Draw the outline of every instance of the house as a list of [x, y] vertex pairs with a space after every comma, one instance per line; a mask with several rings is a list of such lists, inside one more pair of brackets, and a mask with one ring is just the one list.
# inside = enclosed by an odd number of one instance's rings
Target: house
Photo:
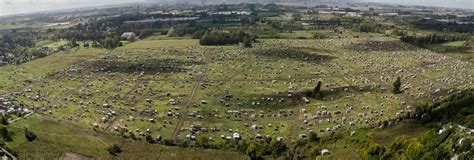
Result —
[[121, 36], [122, 38], [129, 39], [133, 37], [137, 37], [136, 36], [134, 32], [124, 32]]

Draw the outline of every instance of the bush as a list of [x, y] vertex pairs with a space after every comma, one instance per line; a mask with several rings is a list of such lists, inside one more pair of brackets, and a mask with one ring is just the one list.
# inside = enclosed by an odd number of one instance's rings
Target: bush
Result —
[[7, 142], [11, 142], [13, 140], [11, 134], [6, 127], [1, 127], [0, 129], [1, 135], [3, 140]]
[[229, 45], [241, 43], [246, 47], [251, 47], [251, 43], [255, 41], [255, 38], [251, 37], [246, 33], [242, 30], [230, 32], [222, 31], [206, 31], [199, 41], [201, 45]]
[[146, 137], [145, 138], [148, 143], [155, 143], [155, 142], [151, 135], [146, 135]]
[[318, 133], [312, 132], [310, 132], [309, 135], [309, 141], [312, 142], [316, 142], [320, 140], [320, 139], [317, 134]]
[[121, 148], [116, 144], [115, 144], [111, 146], [107, 149], [109, 153], [110, 154], [116, 156], [117, 154], [122, 152]]
[[37, 137], [34, 133], [28, 130], [28, 128], [25, 128], [25, 136], [27, 140], [31, 142], [32, 141], [36, 139]]
[[1, 123], [4, 125], [8, 125], [9, 123], [8, 122], [8, 118], [4, 116], [1, 116]]
[[175, 145], [173, 140], [169, 139], [163, 139], [162, 143], [164, 144], [162, 145], [170, 146], [174, 146]]

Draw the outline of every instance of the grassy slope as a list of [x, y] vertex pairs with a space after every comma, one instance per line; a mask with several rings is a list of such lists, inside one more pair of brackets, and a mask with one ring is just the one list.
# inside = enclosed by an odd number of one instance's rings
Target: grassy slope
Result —
[[84, 61], [95, 57], [106, 52], [106, 50], [98, 49], [79, 49], [81, 50], [76, 50], [61, 52], [54, 54], [44, 58], [38, 59], [19, 65], [9, 65], [0, 67], [0, 86], [0, 94], [4, 94], [12, 92], [17, 90], [21, 88], [23, 81], [28, 80], [34, 80], [51, 72], [56, 70], [60, 70], [74, 64], [79, 63]]
[[[64, 121], [59, 121], [38, 115], [34, 115], [9, 125], [9, 129], [13, 134], [13, 142], [7, 143], [7, 146], [18, 153], [18, 158], [23, 159], [56, 159], [60, 157], [65, 153], [72, 152], [90, 156], [100, 159], [109, 159], [113, 158], [106, 151], [107, 147], [113, 144], [122, 144], [124, 139], [107, 135], [100, 135], [94, 132], [88, 131]], [[0, 75], [7, 75], [0, 78], [3, 86], [0, 87], [0, 93], [5, 94], [22, 88], [22, 81], [39, 79], [42, 76], [54, 71], [63, 69], [71, 65], [88, 60], [106, 52], [108, 50], [92, 49], [80, 49], [80, 50], [58, 53], [44, 58], [31, 61], [27, 63], [16, 66], [11, 65], [0, 67]], [[216, 159], [223, 157], [230, 159], [245, 159], [246, 157], [240, 154], [234, 152], [213, 150], [195, 149], [185, 149], [177, 147], [171, 147], [149, 144], [143, 141], [134, 141], [123, 145], [124, 152], [117, 157], [119, 159], [128, 159], [139, 156], [152, 159], [160, 158], [169, 159], [193, 159], [205, 157]], [[34, 142], [28, 142], [24, 136], [24, 128], [27, 127], [39, 137]], [[175, 44], [175, 41], [168, 41], [163, 45], [171, 44]], [[196, 43], [194, 40], [189, 43], [184, 43], [185, 46]], [[140, 43], [133, 45], [144, 45]]]
[[[219, 159], [223, 157], [227, 159], [245, 159], [245, 156], [234, 152], [215, 150], [208, 150], [192, 148], [169, 147], [156, 144], [150, 144], [143, 141], [129, 141], [123, 143], [123, 139], [106, 135], [102, 135], [77, 128], [66, 122], [59, 122], [55, 120], [38, 115], [34, 115], [9, 126], [10, 130], [15, 133], [13, 137], [14, 141], [6, 145], [12, 149], [18, 152], [18, 158], [23, 159], [28, 158], [39, 159], [54, 159], [60, 157], [65, 153], [72, 152], [94, 157], [100, 159], [112, 159], [106, 150], [111, 144], [124, 144], [122, 153], [117, 156], [118, 159], [130, 159], [138, 157], [149, 159], [193, 159], [205, 157], [212, 159]], [[24, 128], [27, 127], [39, 137], [32, 142], [28, 142], [24, 136]]]

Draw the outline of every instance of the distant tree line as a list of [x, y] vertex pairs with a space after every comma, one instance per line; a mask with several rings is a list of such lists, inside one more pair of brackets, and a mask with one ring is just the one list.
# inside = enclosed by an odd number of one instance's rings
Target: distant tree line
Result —
[[255, 41], [255, 37], [253, 37], [246, 33], [242, 30], [237, 30], [239, 31], [206, 31], [199, 41], [201, 45], [226, 45], [237, 44], [241, 43], [246, 47], [251, 47], [251, 43]]
[[354, 26], [354, 30], [359, 32], [374, 33], [382, 33], [386, 30], [392, 29], [394, 27], [392, 26], [388, 26], [380, 24], [372, 23], [361, 23], [363, 24], [355, 25]]
[[443, 43], [448, 42], [464, 40], [469, 40], [471, 37], [467, 34], [447, 33], [433, 33], [426, 35], [422, 36], [412, 35], [404, 35], [400, 37], [400, 40], [404, 42], [416, 45], [435, 44]]
[[[417, 21], [413, 22], [413, 25], [415, 28], [429, 30], [443, 31], [447, 31], [461, 33], [474, 33], [474, 24], [470, 23], [471, 24], [463, 24], [458, 22], [452, 21], [454, 22], [443, 22], [432, 19], [424, 19]], [[474, 22], [473, 18], [466, 18], [460, 20], [465, 20], [468, 22]]]

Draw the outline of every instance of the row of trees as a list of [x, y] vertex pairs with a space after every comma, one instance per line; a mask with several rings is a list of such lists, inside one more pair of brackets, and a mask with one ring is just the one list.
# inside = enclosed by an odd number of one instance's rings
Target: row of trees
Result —
[[[361, 152], [365, 159], [449, 159], [456, 154], [459, 159], [470, 159], [467, 157], [474, 157], [474, 148], [472, 145], [472, 139], [470, 138], [463, 137], [464, 134], [457, 134], [455, 128], [448, 128], [441, 132], [438, 131], [439, 126], [437, 124], [455, 123], [470, 128], [474, 128], [474, 120], [472, 116], [474, 113], [473, 105], [474, 97], [474, 89], [468, 89], [470, 90], [459, 91], [448, 97], [433, 104], [429, 105], [427, 104], [416, 107], [414, 111], [402, 118], [416, 120], [415, 123], [417, 122], [428, 123], [436, 126], [430, 131], [417, 138], [412, 139], [403, 137], [397, 139], [390, 144], [385, 146], [383, 146], [373, 143], [368, 143]], [[399, 83], [398, 79], [393, 85]], [[432, 123], [434, 122], [443, 122], [441, 123]], [[394, 88], [394, 93], [396, 90], [394, 86]]]
[[202, 37], [201, 36], [200, 43], [202, 45], [228, 45], [241, 43], [246, 47], [251, 47], [253, 42], [255, 42], [255, 37], [253, 37], [246, 33], [242, 30], [237, 30], [239, 31], [229, 31], [231, 32], [225, 31], [206, 31]]
[[420, 120], [424, 122], [431, 122], [435, 121], [442, 122], [447, 122], [445, 123], [453, 122], [467, 126], [469, 128], [474, 128], [474, 117], [470, 116], [474, 114], [474, 102], [474, 89], [467, 90], [456, 93], [441, 101], [436, 102], [431, 105], [427, 105], [427, 104], [419, 106], [415, 109], [416, 116], [412, 117]]
[[453, 33], [449, 34], [445, 33], [444, 34], [436, 33], [430, 33], [432, 34], [424, 35], [425, 36], [407, 35], [401, 36], [400, 39], [401, 41], [416, 45], [435, 44], [443, 43], [448, 42], [464, 40], [468, 40], [470, 39], [470, 35], [466, 34], [457, 34]]
[[354, 30], [359, 32], [376, 33], [382, 33], [386, 30], [393, 28], [391, 27], [380, 24], [372, 23], [363, 23], [359, 25], [354, 25]]
[[[468, 24], [464, 24], [456, 22], [442, 22], [432, 19], [424, 19], [417, 21], [413, 22], [414, 27], [418, 28], [419, 29], [430, 30], [443, 31], [447, 31], [461, 33], [474, 33], [474, 24], [470, 23]], [[465, 20], [468, 22], [472, 22], [472, 17], [471, 19], [467, 18], [463, 19], [460, 20]]]
[[445, 131], [444, 133], [440, 134], [437, 133], [436, 130], [432, 130], [420, 138], [412, 139], [401, 138], [397, 139], [393, 142], [387, 146], [383, 146], [373, 143], [368, 145], [362, 150], [362, 154], [365, 159], [449, 159], [453, 156], [448, 149], [443, 148], [444, 146], [440, 146], [446, 139], [446, 138], [452, 134], [452, 130]]

